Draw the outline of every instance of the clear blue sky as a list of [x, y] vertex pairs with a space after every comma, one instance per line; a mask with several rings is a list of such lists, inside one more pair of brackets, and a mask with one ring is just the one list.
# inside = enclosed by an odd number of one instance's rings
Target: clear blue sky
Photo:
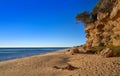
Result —
[[77, 14], [86, 10], [89, 11], [92, 9], [98, 0], [0, 0], [0, 47], [51, 47], [66, 46], [64, 47], [70, 46], [74, 46], [84, 44], [86, 40], [85, 35], [84, 28], [82, 23], [78, 24], [76, 24], [75, 18], [76, 14]]

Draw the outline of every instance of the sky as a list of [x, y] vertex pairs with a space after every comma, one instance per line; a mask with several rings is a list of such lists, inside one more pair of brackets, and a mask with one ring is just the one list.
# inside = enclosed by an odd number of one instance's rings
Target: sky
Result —
[[91, 11], [97, 2], [99, 0], [0, 0], [0, 47], [68, 47], [80, 45], [84, 44], [86, 40], [85, 34], [84, 27], [82, 23], [77, 24], [75, 18], [76, 15], [81, 12], [86, 11]]

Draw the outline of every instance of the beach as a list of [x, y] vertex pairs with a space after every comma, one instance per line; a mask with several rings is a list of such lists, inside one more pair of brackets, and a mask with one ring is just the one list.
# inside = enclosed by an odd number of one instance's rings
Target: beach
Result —
[[[1, 61], [0, 64], [0, 76], [120, 76], [120, 57], [117, 57], [105, 58], [98, 55], [92, 54], [77, 54], [73, 55], [69, 54], [69, 52], [65, 50], [61, 50], [61, 51], [54, 52], [45, 54], [32, 56], [23, 58], [16, 59], [5, 61]], [[71, 69], [69, 68], [63, 68], [69, 65], [68, 64], [76, 68]]]
[[1, 0], [0, 5], [1, 10], [0, 15], [0, 76], [120, 76], [120, 0]]

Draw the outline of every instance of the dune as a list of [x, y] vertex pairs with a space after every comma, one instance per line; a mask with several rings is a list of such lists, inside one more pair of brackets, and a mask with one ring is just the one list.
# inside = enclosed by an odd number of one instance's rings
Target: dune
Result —
[[[68, 51], [60, 51], [56, 52], [46, 54], [40, 55], [39, 55], [28, 57], [17, 59], [5, 61], [1, 61], [0, 64], [0, 76], [120, 76], [120, 57], [116, 57], [106, 58], [96, 55], [90, 54], [81, 54], [71, 55], [66, 52]], [[68, 64], [74, 67], [76, 67], [75, 69], [63, 68], [66, 67]]]

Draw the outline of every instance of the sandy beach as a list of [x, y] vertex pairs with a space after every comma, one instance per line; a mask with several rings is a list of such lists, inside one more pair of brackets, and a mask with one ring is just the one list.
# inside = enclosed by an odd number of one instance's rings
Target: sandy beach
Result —
[[[17, 59], [5, 61], [0, 62], [0, 76], [120, 76], [120, 57], [103, 58], [103, 57], [97, 55], [87, 54], [81, 54], [71, 55], [66, 51], [60, 51], [56, 52], [46, 54], [40, 55], [39, 55], [28, 57]], [[77, 69], [70, 70], [68, 69], [55, 68], [55, 66], [59, 67], [63, 67], [67, 65], [68, 64], [69, 64], [75, 67], [77, 67]]]
[[120, 76], [120, 0], [0, 0], [0, 10], [1, 8], [0, 17], [0, 76]]

